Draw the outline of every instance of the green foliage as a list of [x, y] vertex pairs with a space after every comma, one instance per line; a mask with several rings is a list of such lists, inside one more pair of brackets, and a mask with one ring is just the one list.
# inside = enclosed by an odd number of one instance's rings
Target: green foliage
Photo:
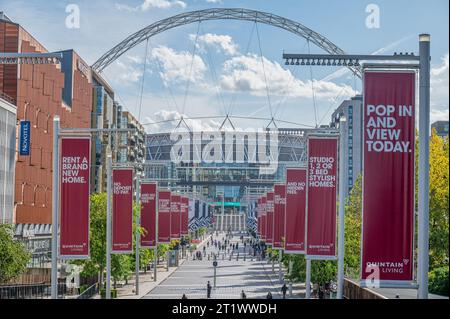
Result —
[[[117, 298], [117, 289], [112, 289], [110, 290], [111, 294], [111, 298], [113, 299]], [[102, 299], [105, 299], [106, 297], [106, 289], [101, 289], [100, 291], [100, 295]]]
[[432, 293], [448, 296], [449, 294], [449, 268], [447, 267], [439, 267], [441, 268], [436, 268], [432, 270], [429, 274], [429, 292]]
[[304, 257], [304, 255], [290, 254], [284, 254], [283, 258], [283, 262], [286, 268], [290, 267], [289, 266], [289, 261], [293, 261], [292, 273], [287, 276], [288, 279], [294, 282], [298, 281], [303, 282], [305, 281], [306, 275], [306, 261]]
[[15, 278], [25, 272], [28, 263], [30, 259], [30, 255], [22, 243], [14, 240], [13, 235], [13, 226], [5, 224], [0, 224], [0, 283], [7, 283], [11, 280]]
[[161, 257], [165, 257], [166, 253], [170, 250], [169, 244], [158, 244], [157, 249], [157, 253], [159, 258]]
[[331, 282], [336, 280], [337, 272], [337, 261], [323, 261], [311, 260], [311, 282], [314, 283], [323, 284]]
[[449, 248], [449, 159], [448, 136], [444, 139], [438, 136], [433, 128], [430, 143], [430, 190], [429, 194], [430, 232], [430, 236], [429, 241], [430, 245], [430, 249], [429, 253], [430, 257], [430, 269], [440, 268], [444, 266], [448, 268]]
[[208, 228], [206, 227], [200, 227], [198, 230], [198, 235], [199, 237], [205, 235], [207, 232]]
[[195, 252], [193, 251], [197, 250], [197, 245], [193, 244], [191, 246], [190, 244], [189, 251], [190, 252]]
[[345, 207], [345, 243], [344, 270], [347, 277], [355, 279], [359, 278], [360, 272], [360, 256], [361, 234], [361, 223], [362, 201], [362, 176], [360, 175], [356, 180], [354, 185], [348, 196]]

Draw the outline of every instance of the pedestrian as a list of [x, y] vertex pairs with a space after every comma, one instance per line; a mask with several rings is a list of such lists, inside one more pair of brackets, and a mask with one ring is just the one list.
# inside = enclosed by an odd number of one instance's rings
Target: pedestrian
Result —
[[273, 299], [271, 292], [269, 291], [266, 297], [266, 299]]
[[207, 299], [210, 299], [211, 297], [211, 290], [212, 288], [209, 280], [207, 283]]
[[281, 289], [281, 290], [283, 294], [283, 299], [285, 299], [287, 290], [288, 289], [285, 283], [284, 283]]
[[318, 298], [320, 299], [324, 299], [324, 293], [322, 288], [320, 284], [319, 286], [318, 289]]
[[241, 295], [241, 299], [246, 299], [247, 298], [245, 293], [244, 290], [242, 290]]
[[188, 299], [186, 295], [184, 293], [181, 299]]

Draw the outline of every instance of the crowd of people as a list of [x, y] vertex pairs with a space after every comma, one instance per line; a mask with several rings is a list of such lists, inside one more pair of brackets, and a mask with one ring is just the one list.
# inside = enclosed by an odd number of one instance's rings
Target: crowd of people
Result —
[[[227, 254], [231, 255], [235, 254], [239, 257], [239, 247], [243, 248], [244, 254], [246, 253], [260, 260], [266, 260], [266, 247], [264, 242], [261, 242], [254, 238], [250, 238], [241, 234], [238, 241], [233, 241], [234, 236], [231, 230], [228, 230], [223, 237], [220, 237], [218, 232], [211, 232], [201, 250], [196, 250], [193, 256], [193, 260], [201, 260], [207, 256], [207, 249], [213, 251], [208, 256], [208, 261], [211, 255], [215, 261], [218, 255], [223, 254], [223, 255]], [[211, 298], [212, 288], [210, 281], [208, 281], [206, 285], [206, 296], [209, 300]], [[285, 283], [281, 288], [281, 293], [284, 300], [286, 297], [286, 293], [288, 289]], [[240, 299], [247, 299], [247, 294], [243, 289], [240, 294]], [[269, 291], [266, 296], [266, 299], [273, 299], [272, 292]], [[183, 294], [182, 299], [187, 299], [186, 294]]]

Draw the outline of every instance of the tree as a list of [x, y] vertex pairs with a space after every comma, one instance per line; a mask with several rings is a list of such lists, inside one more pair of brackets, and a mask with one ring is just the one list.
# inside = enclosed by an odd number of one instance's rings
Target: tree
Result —
[[5, 224], [0, 224], [0, 283], [7, 283], [11, 280], [15, 278], [25, 272], [28, 263], [30, 259], [30, 253], [28, 253], [23, 243], [14, 240], [13, 233], [13, 226]]
[[430, 140], [430, 173], [429, 206], [429, 278], [429, 291], [433, 293], [448, 295], [449, 267], [449, 141], [448, 137], [442, 138], [437, 135], [433, 128]]
[[[107, 197], [106, 193], [100, 193], [98, 194], [91, 194], [90, 199], [90, 259], [86, 260], [73, 261], [72, 263], [83, 266], [82, 275], [89, 276], [98, 275], [100, 284], [102, 284], [104, 280], [103, 276], [106, 266], [106, 210]], [[134, 256], [126, 254], [113, 254], [111, 257], [111, 275], [115, 283], [117, 280], [127, 280], [131, 274], [133, 267]], [[136, 219], [134, 217], [133, 230], [137, 232]], [[134, 207], [134, 214], [136, 214], [136, 207]]]
[[430, 270], [446, 266], [448, 271], [449, 243], [449, 158], [448, 137], [444, 139], [437, 135], [435, 129], [433, 129], [430, 141], [430, 188], [429, 192], [430, 232]]
[[345, 210], [345, 254], [344, 259], [345, 275], [350, 278], [357, 279], [360, 275], [360, 258], [361, 236], [361, 223], [362, 201], [362, 176], [359, 175], [346, 201]]

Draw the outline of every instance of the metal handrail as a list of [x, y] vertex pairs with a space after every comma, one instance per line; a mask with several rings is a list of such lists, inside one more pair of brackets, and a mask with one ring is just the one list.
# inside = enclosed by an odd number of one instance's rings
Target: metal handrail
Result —
[[98, 282], [92, 285], [80, 294], [77, 298], [78, 299], [89, 299], [93, 296], [97, 294], [99, 291], [98, 286], [99, 288], [99, 284]]

